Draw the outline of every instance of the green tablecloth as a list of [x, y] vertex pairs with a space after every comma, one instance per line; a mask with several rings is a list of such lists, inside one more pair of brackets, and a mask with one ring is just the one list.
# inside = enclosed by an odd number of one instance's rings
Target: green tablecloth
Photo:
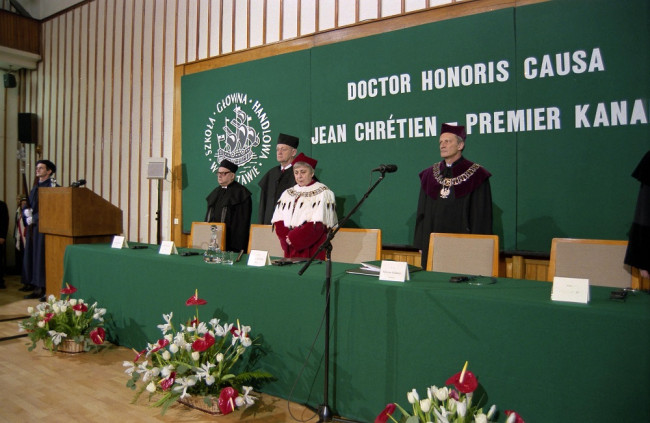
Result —
[[[631, 294], [625, 303], [608, 300], [610, 289], [592, 287], [590, 305], [559, 303], [550, 300], [551, 283], [500, 278], [496, 284], [479, 286], [448, 283], [449, 273], [415, 272], [407, 283], [377, 281], [375, 277], [345, 274], [353, 265], [334, 262], [332, 277], [329, 406], [338, 414], [362, 421], [372, 421], [389, 401], [407, 405], [406, 392], [414, 388], [424, 396], [428, 385], [443, 386], [447, 378], [461, 369], [466, 360], [489, 395], [488, 404], [518, 411], [527, 422], [650, 422], [650, 296], [644, 293]], [[234, 266], [204, 264], [201, 256], [157, 255], [157, 245], [144, 250], [116, 250], [107, 245], [72, 245], [66, 249], [63, 281], [78, 287], [77, 297], [95, 301], [108, 310], [108, 337], [112, 342], [139, 350], [159, 339], [163, 313], [174, 312], [174, 321], [186, 321], [195, 311], [184, 303], [198, 288], [199, 296], [209, 302], [198, 310], [202, 321], [215, 317], [252, 326], [253, 334], [262, 335], [262, 353], [258, 364], [279, 379], [265, 386], [264, 392], [318, 407], [323, 397], [323, 331], [319, 332], [325, 306], [325, 263], [314, 264], [301, 276], [296, 275], [301, 266], [246, 267], [246, 256]], [[304, 362], [307, 366], [297, 380]]]

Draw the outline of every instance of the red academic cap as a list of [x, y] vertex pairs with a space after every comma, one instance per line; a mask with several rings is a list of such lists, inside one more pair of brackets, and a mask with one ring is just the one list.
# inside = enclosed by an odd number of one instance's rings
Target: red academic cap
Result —
[[317, 160], [314, 159], [307, 156], [303, 153], [301, 153], [292, 161], [292, 165], [294, 165], [299, 162], [304, 162], [311, 166], [314, 170], [315, 169], [317, 164]]
[[462, 125], [457, 126], [444, 123], [443, 122], [441, 129], [441, 134], [444, 133], [452, 133], [460, 137], [464, 140], [466, 139], [466, 131], [465, 126], [460, 126]]

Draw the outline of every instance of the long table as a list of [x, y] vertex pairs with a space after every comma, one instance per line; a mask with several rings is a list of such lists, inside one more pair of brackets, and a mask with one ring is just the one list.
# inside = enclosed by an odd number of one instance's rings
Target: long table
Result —
[[[447, 378], [461, 369], [466, 360], [489, 396], [487, 407], [495, 403], [500, 410], [514, 409], [530, 422], [567, 422], [650, 421], [650, 294], [631, 293], [625, 302], [609, 300], [610, 289], [592, 286], [590, 304], [557, 303], [550, 300], [551, 283], [499, 278], [494, 285], [449, 284], [449, 273], [415, 272], [406, 283], [380, 281], [375, 277], [346, 274], [354, 265], [333, 262], [332, 270], [329, 405], [335, 413], [361, 421], [372, 421], [389, 401], [408, 406], [406, 393], [415, 387], [422, 397], [430, 385], [443, 386]], [[252, 326], [252, 336], [261, 335], [258, 366], [272, 373], [278, 380], [264, 386], [264, 392], [316, 407], [323, 401], [323, 333], [320, 329], [325, 307], [325, 263], [314, 264], [301, 276], [297, 275], [300, 265], [284, 266], [248, 267], [245, 257], [233, 266], [203, 263], [201, 256], [160, 255], [155, 244], [141, 250], [111, 248], [107, 245], [73, 245], [66, 248], [63, 280], [78, 288], [77, 296], [107, 308], [107, 331], [110, 342], [140, 350], [159, 339], [163, 313], [174, 312], [174, 321], [185, 322], [195, 311], [184, 303], [198, 289], [199, 296], [209, 302], [199, 310], [202, 322], [215, 317]]]

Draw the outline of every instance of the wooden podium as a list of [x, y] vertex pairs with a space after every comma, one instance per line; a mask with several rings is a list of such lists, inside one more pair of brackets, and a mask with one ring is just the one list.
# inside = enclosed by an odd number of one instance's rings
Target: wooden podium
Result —
[[63, 261], [65, 249], [70, 244], [111, 243], [113, 235], [122, 234], [122, 213], [120, 209], [87, 188], [79, 187], [53, 187], [39, 190], [39, 232], [45, 235], [45, 254], [46, 296], [52, 294], [59, 297], [63, 275]]

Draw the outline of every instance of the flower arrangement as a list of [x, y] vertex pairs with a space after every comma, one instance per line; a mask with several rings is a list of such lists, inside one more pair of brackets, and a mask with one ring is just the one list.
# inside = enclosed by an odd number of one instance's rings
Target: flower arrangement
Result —
[[126, 385], [135, 390], [137, 382], [141, 379], [143, 383], [133, 400], [134, 403], [146, 389], [149, 394], [150, 401], [155, 394], [163, 394], [153, 405], [162, 407], [162, 414], [172, 404], [177, 401], [185, 402], [193, 397], [203, 398], [204, 408], [215, 408], [215, 403], [218, 407], [217, 413], [226, 414], [230, 413], [238, 407], [252, 405], [257, 398], [252, 393], [252, 384], [270, 380], [274, 377], [269, 373], [259, 370], [242, 372], [235, 375], [233, 367], [253, 344], [250, 335], [251, 327], [232, 323], [220, 324], [219, 319], [212, 319], [207, 323], [199, 321], [198, 306], [205, 305], [207, 301], [198, 297], [198, 289], [186, 302], [186, 306], [196, 306], [196, 313], [193, 319], [176, 330], [172, 322], [173, 313], [163, 314], [164, 324], [158, 325], [163, 337], [154, 344], [148, 344], [144, 350], [137, 352], [134, 361], [124, 361], [125, 372], [131, 376]]
[[[467, 370], [467, 361], [461, 372], [455, 374], [446, 381], [446, 386], [439, 388], [435, 385], [427, 388], [427, 397], [421, 400], [415, 389], [407, 393], [407, 398], [413, 409], [413, 415], [409, 413], [397, 403], [389, 403], [377, 417], [374, 423], [386, 423], [389, 419], [396, 423], [467, 423], [471, 422], [480, 423], [496, 422], [497, 414], [496, 406], [492, 405], [486, 415], [483, 413], [483, 409], [473, 402], [473, 394], [478, 386], [478, 381], [474, 374]], [[507, 423], [524, 423], [523, 419], [515, 412], [506, 409]], [[393, 415], [397, 409], [401, 412], [402, 417], [398, 422]]]
[[65, 299], [56, 299], [55, 295], [50, 295], [46, 302], [40, 303], [35, 307], [28, 307], [29, 317], [19, 323], [19, 332], [27, 331], [32, 344], [27, 350], [32, 351], [36, 346], [40, 339], [48, 349], [53, 350], [59, 349], [63, 341], [73, 341], [87, 351], [92, 346], [102, 345], [105, 339], [105, 332], [103, 328], [105, 309], [97, 307], [97, 302], [89, 306], [83, 299], [71, 299], [70, 295], [78, 291], [75, 287], [66, 283], [66, 288], [61, 290], [61, 295], [66, 295]]

